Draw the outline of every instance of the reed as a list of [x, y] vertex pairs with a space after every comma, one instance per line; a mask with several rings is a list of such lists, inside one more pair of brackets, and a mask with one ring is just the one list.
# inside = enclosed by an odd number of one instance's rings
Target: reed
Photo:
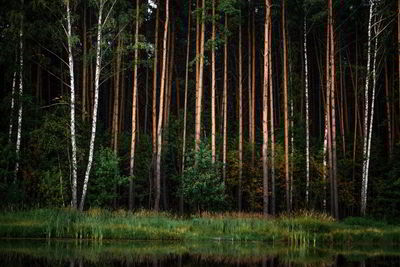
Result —
[[138, 240], [187, 240], [242, 241], [265, 241], [272, 244], [279, 243], [285, 243], [298, 248], [307, 248], [330, 244], [383, 243], [400, 244], [400, 226], [388, 224], [370, 219], [356, 218], [350, 218], [338, 223], [327, 215], [311, 212], [300, 212], [293, 214], [283, 215], [277, 218], [267, 217], [254, 213], [204, 213], [183, 218], [169, 213], [156, 213], [152, 211], [142, 210], [134, 213], [124, 210], [110, 211], [102, 209], [91, 209], [84, 212], [68, 209], [34, 209], [36, 210], [5, 212], [0, 214], [0, 238], [44, 238], [48, 239], [59, 238], [101, 241], [105, 239]]

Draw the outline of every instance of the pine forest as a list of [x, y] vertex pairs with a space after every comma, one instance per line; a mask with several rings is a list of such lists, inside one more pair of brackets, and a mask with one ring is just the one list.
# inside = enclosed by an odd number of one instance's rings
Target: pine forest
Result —
[[400, 0], [108, 0], [16, 0], [0, 2], [0, 147], [0, 209], [62, 208], [68, 207], [82, 211], [97, 207], [112, 210], [150, 210], [182, 214], [209, 212], [235, 212], [258, 213], [269, 216], [307, 210], [325, 213], [337, 219], [353, 216], [371, 216], [377, 218], [400, 218]]

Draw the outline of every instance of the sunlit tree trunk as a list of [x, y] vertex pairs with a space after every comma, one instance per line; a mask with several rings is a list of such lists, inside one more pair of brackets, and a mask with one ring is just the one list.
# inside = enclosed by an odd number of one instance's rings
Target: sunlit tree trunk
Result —
[[71, 139], [72, 161], [72, 202], [71, 204], [73, 208], [77, 209], [77, 149], [76, 145], [75, 124], [75, 92], [74, 69], [74, 65], [72, 49], [72, 45], [73, 39], [72, 32], [71, 17], [70, 2], [71, 1], [67, 0], [65, 4], [66, 4], [67, 14], [67, 30], [66, 35], [67, 33], [68, 49], [68, 63], [70, 79], [70, 125]]
[[227, 152], [227, 95], [228, 79], [227, 75], [228, 71], [228, 43], [227, 45], [228, 40], [227, 33], [226, 34], [228, 27], [228, 18], [226, 12], [225, 15], [225, 23], [224, 28], [225, 26], [224, 45], [224, 75], [223, 96], [223, 148], [223, 177], [224, 183], [226, 180], [226, 172]]
[[88, 161], [84, 179], [83, 186], [82, 195], [79, 207], [81, 211], [83, 210], [86, 196], [90, 173], [93, 161], [94, 147], [95, 138], [96, 134], [97, 114], [98, 107], [99, 89], [100, 83], [101, 61], [101, 50], [102, 32], [103, 26], [107, 21], [116, 1], [114, 0], [110, 9], [104, 21], [103, 20], [103, 13], [105, 5], [107, 2], [107, 0], [100, 0], [99, 4], [99, 12], [98, 17], [97, 34], [96, 57], [95, 80], [94, 89], [93, 112], [92, 117], [91, 136], [90, 140]]
[[201, 119], [202, 107], [201, 109], [202, 103], [203, 85], [204, 63], [204, 47], [205, 25], [205, 0], [203, 0], [202, 3], [201, 30], [200, 28], [200, 45], [199, 58], [200, 56], [199, 63], [199, 70], [198, 89], [197, 87], [198, 94], [196, 107], [195, 130], [195, 150], [198, 151], [200, 147], [201, 137]]
[[282, 0], [282, 30], [283, 52], [283, 90], [284, 112], [284, 147], [285, 177], [286, 199], [286, 206], [288, 213], [290, 210], [290, 195], [289, 166], [289, 136], [288, 138], [289, 132], [288, 105], [288, 60], [287, 58], [288, 54], [287, 50], [286, 31], [286, 21], [285, 0]]
[[[19, 105], [18, 111], [17, 128], [16, 153], [15, 152], [16, 157], [14, 177], [14, 182], [16, 182], [20, 164], [20, 147], [21, 143], [22, 125], [22, 115], [23, 109], [22, 100], [24, 84], [23, 84], [24, 62], [24, 44], [23, 40], [24, 36], [23, 26], [24, 16], [25, 15], [21, 14], [20, 28], [19, 33], [19, 48], [20, 52], [19, 65], [19, 93], [18, 91]], [[24, 0], [21, 0], [21, 9], [23, 9], [24, 5]]]
[[262, 115], [263, 141], [262, 148], [263, 170], [263, 211], [264, 215], [268, 214], [269, 210], [269, 205], [268, 192], [269, 191], [268, 184], [268, 94], [269, 86], [268, 88], [269, 76], [269, 59], [268, 55], [270, 51], [269, 50], [270, 44], [269, 46], [270, 39], [269, 41], [270, 33], [269, 35], [270, 25], [269, 26], [270, 21], [269, 18], [271, 10], [271, 6], [269, 0], [265, 0], [266, 11], [264, 29], [264, 77], [263, 88]]
[[215, 50], [216, 30], [215, 19], [216, 21], [215, 14], [215, 0], [212, 0], [212, 56], [211, 60], [212, 68], [212, 76], [211, 83], [212, 81], [211, 90], [212, 95], [211, 98], [211, 106], [212, 112], [211, 116], [212, 122], [212, 134], [211, 138], [212, 140], [211, 144], [212, 150], [212, 162], [215, 163], [216, 159], [216, 123], [215, 104], [216, 106], [215, 99], [216, 83], [215, 62]]
[[240, 22], [239, 25], [239, 41], [238, 39], [239, 45], [238, 43], [239, 49], [239, 87], [238, 85], [239, 93], [239, 127], [239, 146], [238, 150], [239, 154], [239, 177], [238, 198], [238, 208], [240, 212], [242, 208], [242, 177], [243, 169], [242, 171], [243, 159], [243, 126], [242, 97], [242, 79], [243, 81], [242, 72], [242, 64], [243, 66], [242, 57], [242, 26]]
[[120, 81], [121, 73], [120, 75], [121, 63], [121, 57], [122, 41], [120, 35], [118, 35], [117, 42], [117, 47], [115, 72], [116, 72], [114, 75], [115, 79], [114, 86], [113, 113], [112, 124], [112, 147], [116, 156], [118, 153], [118, 145], [119, 125], [119, 105], [120, 99], [119, 95], [120, 91]]
[[166, 84], [165, 79], [166, 74], [167, 44], [168, 35], [169, 13], [169, 0], [166, 0], [165, 7], [166, 5], [166, 15], [164, 25], [163, 48], [162, 66], [161, 75], [161, 79], [159, 107], [159, 115], [157, 129], [157, 147], [156, 170], [156, 180], [155, 191], [156, 189], [155, 203], [154, 207], [156, 211], [159, 211], [160, 197], [161, 189], [160, 191], [161, 173], [161, 163], [162, 141], [162, 129], [163, 119], [164, 97], [164, 88]]
[[160, 9], [158, 5], [156, 13], [155, 28], [155, 34], [154, 55], [153, 76], [153, 85], [152, 106], [152, 139], [153, 151], [153, 155], [156, 155], [157, 147], [157, 91], [158, 61], [158, 35], [159, 15]]
[[133, 82], [132, 105], [132, 124], [131, 139], [130, 162], [129, 177], [130, 175], [129, 184], [129, 210], [133, 210], [134, 194], [134, 187], [133, 183], [134, 169], [135, 151], [136, 141], [137, 120], [136, 122], [137, 114], [136, 116], [137, 110], [137, 91], [138, 91], [137, 87], [138, 80], [137, 82], [138, 48], [139, 22], [139, 0], [136, 0], [136, 11], [135, 34], [135, 46], [134, 51], [133, 74]]
[[[269, 69], [269, 91], [270, 95], [269, 99], [270, 111], [270, 121], [271, 143], [271, 212], [274, 216], [276, 209], [276, 195], [275, 190], [276, 192], [275, 183], [275, 139], [274, 116], [274, 101], [273, 88], [272, 65], [272, 15], [269, 11], [269, 19], [268, 17], [269, 23], [269, 51], [268, 55], [269, 65], [268, 63]], [[253, 40], [255, 40], [255, 35], [253, 30]], [[270, 2], [270, 6], [271, 4], [271, 0], [267, 0]], [[254, 16], [253, 18], [253, 24], [254, 22]]]

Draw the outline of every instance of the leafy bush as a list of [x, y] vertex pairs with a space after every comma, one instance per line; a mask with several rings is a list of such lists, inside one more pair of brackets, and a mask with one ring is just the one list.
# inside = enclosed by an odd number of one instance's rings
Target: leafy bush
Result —
[[117, 155], [109, 148], [101, 147], [95, 158], [93, 177], [90, 181], [89, 191], [88, 195], [89, 205], [97, 207], [103, 207], [108, 204], [114, 199], [118, 196], [116, 189], [118, 185], [126, 184], [128, 181], [128, 177], [121, 176], [120, 172], [119, 163], [119, 159]]
[[186, 159], [187, 161], [187, 167], [183, 174], [182, 193], [186, 202], [199, 211], [208, 210], [214, 211], [222, 209], [225, 202], [225, 186], [222, 178], [220, 174], [220, 165], [216, 162], [212, 164], [212, 159], [211, 150], [203, 144], [201, 144], [198, 153], [193, 150], [189, 152]]

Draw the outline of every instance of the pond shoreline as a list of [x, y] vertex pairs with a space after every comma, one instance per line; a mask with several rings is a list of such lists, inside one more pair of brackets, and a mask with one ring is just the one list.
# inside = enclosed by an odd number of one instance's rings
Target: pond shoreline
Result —
[[339, 222], [324, 214], [305, 212], [290, 216], [270, 217], [265, 218], [261, 214], [243, 213], [203, 214], [184, 218], [167, 213], [157, 213], [150, 211], [139, 211], [134, 213], [120, 210], [114, 212], [98, 209], [94, 209], [83, 212], [67, 209], [35, 209], [26, 211], [6, 212], [0, 212], [0, 239], [35, 239], [58, 240], [89, 240], [100, 241], [105, 240], [150, 241], [187, 241], [242, 242], [262, 241], [273, 244], [277, 243], [298, 247], [312, 247], [324, 245], [342, 245], [351, 246], [357, 244], [385, 244], [400, 245], [400, 225], [393, 225], [383, 222], [365, 218], [352, 217]]

